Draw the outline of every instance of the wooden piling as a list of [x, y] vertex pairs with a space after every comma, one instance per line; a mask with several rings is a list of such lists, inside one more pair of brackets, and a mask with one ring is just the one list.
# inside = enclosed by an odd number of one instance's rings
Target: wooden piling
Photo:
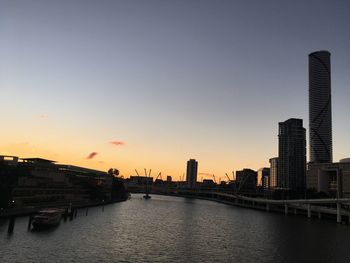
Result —
[[29, 217], [27, 229], [30, 230], [31, 230], [32, 219], [33, 217], [31, 214]]
[[68, 208], [66, 208], [63, 214], [63, 218], [65, 222], [66, 221], [68, 216]]
[[11, 216], [10, 220], [9, 218], [8, 234], [12, 234], [14, 229], [15, 223], [15, 216]]
[[74, 209], [72, 208], [69, 215], [70, 217], [70, 221], [73, 220], [74, 214]]

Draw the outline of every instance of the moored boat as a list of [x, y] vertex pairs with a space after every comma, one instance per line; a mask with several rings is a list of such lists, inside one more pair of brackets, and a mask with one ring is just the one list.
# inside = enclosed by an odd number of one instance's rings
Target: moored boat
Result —
[[143, 196], [143, 198], [147, 200], [151, 198], [151, 197], [147, 191], [146, 195]]
[[51, 209], [46, 209], [39, 211], [39, 213], [33, 217], [32, 222], [33, 227], [36, 228], [46, 227], [55, 226], [59, 224], [63, 213], [64, 211], [63, 209], [53, 208], [49, 208]]

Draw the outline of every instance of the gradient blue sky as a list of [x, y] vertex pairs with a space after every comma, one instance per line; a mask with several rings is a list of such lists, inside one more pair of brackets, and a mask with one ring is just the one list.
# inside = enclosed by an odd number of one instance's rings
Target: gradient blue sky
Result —
[[[332, 54], [333, 151], [335, 161], [350, 156], [349, 123], [350, 103], [350, 1], [246, 1], [179, 1], [132, 1], [91, 1], [85, 0], [77, 1], [10, 1], [0, 0], [0, 154], [11, 154], [27, 157], [36, 156], [98, 169], [119, 168], [126, 177], [133, 173], [134, 168], [141, 170], [145, 167], [171, 175], [176, 179], [184, 172], [188, 158], [196, 158], [199, 162], [199, 171], [211, 173], [224, 179], [224, 173], [248, 167], [255, 169], [269, 165], [268, 159], [278, 155], [278, 123], [292, 117], [304, 119], [304, 127], [308, 128], [308, 53], [327, 48]], [[125, 145], [116, 146], [108, 143], [113, 140], [124, 141]], [[92, 152], [99, 153], [92, 159], [85, 159]]]

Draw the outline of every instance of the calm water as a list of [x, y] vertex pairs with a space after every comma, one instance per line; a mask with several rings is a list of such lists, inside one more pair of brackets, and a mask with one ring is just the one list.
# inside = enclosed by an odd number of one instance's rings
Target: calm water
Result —
[[287, 216], [234, 207], [208, 201], [153, 195], [151, 200], [143, 200], [142, 195], [132, 195], [131, 200], [106, 206], [103, 213], [101, 207], [90, 208], [87, 217], [84, 210], [79, 210], [78, 217], [72, 221], [63, 222], [56, 228], [39, 232], [27, 231], [28, 217], [17, 218], [14, 232], [11, 236], [7, 235], [7, 221], [0, 221], [0, 262], [350, 262], [350, 225], [338, 225], [332, 222], [306, 219], [298, 216]]

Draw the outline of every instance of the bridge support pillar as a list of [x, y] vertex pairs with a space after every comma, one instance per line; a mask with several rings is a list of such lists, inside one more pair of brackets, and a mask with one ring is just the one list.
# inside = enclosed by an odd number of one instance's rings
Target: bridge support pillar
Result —
[[266, 211], [269, 212], [270, 210], [270, 208], [269, 203], [266, 203]]
[[337, 203], [337, 223], [341, 223], [341, 211], [340, 213], [341, 208], [341, 204], [339, 203]]
[[311, 218], [311, 204], [307, 204], [307, 217], [310, 218]]
[[297, 210], [298, 209], [294, 208], [294, 215], [297, 215]]
[[321, 219], [321, 212], [318, 212], [318, 218]]
[[284, 210], [286, 215], [288, 214], [288, 207], [286, 203], [284, 206]]

